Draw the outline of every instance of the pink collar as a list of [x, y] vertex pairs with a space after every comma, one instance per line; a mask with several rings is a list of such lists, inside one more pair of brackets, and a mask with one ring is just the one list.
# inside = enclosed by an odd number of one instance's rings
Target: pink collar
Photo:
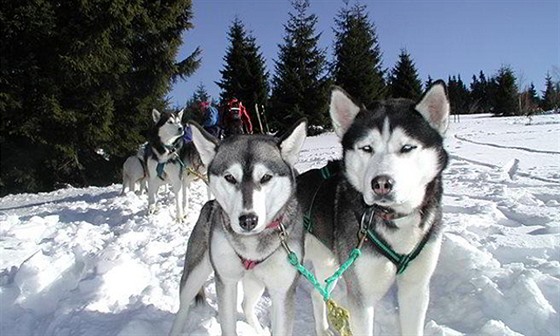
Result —
[[275, 229], [279, 227], [283, 218], [283, 215], [280, 215], [279, 217], [274, 220], [265, 227], [268, 229]]

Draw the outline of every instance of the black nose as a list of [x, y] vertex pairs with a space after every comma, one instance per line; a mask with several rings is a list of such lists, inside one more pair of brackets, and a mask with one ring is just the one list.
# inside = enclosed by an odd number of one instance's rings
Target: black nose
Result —
[[388, 176], [384, 175], [381, 175], [374, 178], [371, 183], [374, 193], [380, 196], [383, 196], [388, 194], [391, 192], [394, 185], [394, 180]]
[[258, 222], [258, 218], [259, 217], [254, 214], [247, 214], [243, 215], [238, 218], [241, 228], [246, 231], [250, 231], [254, 229], [256, 226]]
[[179, 134], [180, 133], [184, 132], [183, 131], [183, 127], [179, 126], [181, 127], [178, 127]]

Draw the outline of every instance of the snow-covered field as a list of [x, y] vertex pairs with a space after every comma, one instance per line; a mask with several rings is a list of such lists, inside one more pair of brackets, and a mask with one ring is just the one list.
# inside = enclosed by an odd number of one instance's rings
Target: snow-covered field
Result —
[[[431, 285], [431, 298], [425, 329], [427, 335], [560, 335], [560, 115], [535, 116], [529, 125], [526, 118], [492, 118], [476, 114], [451, 123], [447, 138], [451, 161], [445, 173], [444, 219], [446, 227], [441, 257]], [[175, 209], [171, 194], [161, 190], [159, 211], [154, 216], [146, 217], [147, 198], [130, 193], [120, 196], [120, 184], [104, 188], [65, 189], [47, 193], [10, 195], [0, 199], [0, 335], [89, 335], [166, 335], [178, 305], [178, 285], [188, 237], [206, 197], [205, 186], [200, 182], [194, 186], [187, 218], [183, 225], [172, 221]], [[333, 133], [307, 139], [298, 167], [300, 171], [319, 166], [340, 155], [340, 148]], [[187, 328], [189, 335], [220, 335], [217, 319], [215, 291], [212, 278], [205, 284], [208, 305], [194, 308]], [[395, 291], [393, 289], [378, 306], [375, 325], [376, 335], [398, 335]], [[312, 335], [314, 330], [308, 284], [301, 280], [297, 293], [297, 317], [294, 335]], [[265, 296], [259, 305], [261, 323], [269, 324], [269, 299]], [[238, 332], [242, 335], [254, 335], [239, 313]]]

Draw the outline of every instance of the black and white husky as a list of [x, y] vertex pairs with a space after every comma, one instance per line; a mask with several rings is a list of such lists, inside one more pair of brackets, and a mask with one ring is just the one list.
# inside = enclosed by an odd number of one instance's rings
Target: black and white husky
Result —
[[220, 143], [195, 123], [192, 129], [194, 142], [208, 171], [209, 186], [216, 199], [205, 204], [189, 239], [180, 286], [180, 308], [176, 316], [170, 335], [178, 335], [184, 327], [190, 305], [214, 269], [220, 322], [223, 335], [236, 335], [237, 283], [243, 279], [244, 293], [243, 309], [248, 321], [259, 333], [263, 332], [254, 309], [265, 288], [272, 299], [272, 335], [291, 335], [294, 318], [294, 298], [298, 272], [288, 261], [288, 247], [302, 260], [304, 236], [301, 210], [295, 196], [296, 190], [295, 183], [296, 173], [293, 167], [306, 136], [306, 121], [300, 121], [284, 136], [279, 138], [257, 135], [242, 135], [226, 138]]
[[[350, 326], [354, 335], [373, 335], [374, 307], [396, 280], [398, 288], [400, 331], [402, 335], [422, 335], [429, 298], [429, 282], [436, 266], [441, 244], [441, 223], [442, 171], [447, 166], [448, 156], [443, 146], [443, 135], [447, 127], [450, 108], [445, 85], [442, 81], [436, 81], [418, 102], [405, 99], [390, 99], [374, 103], [369, 110], [358, 106], [340, 87], [331, 91], [330, 114], [335, 132], [341, 140], [343, 151], [343, 160], [331, 162], [321, 170], [311, 170], [297, 178], [298, 195], [310, 234], [306, 236], [305, 257], [312, 262], [319, 279], [323, 280], [332, 274], [338, 265], [345, 262], [354, 248], [361, 248], [361, 255], [343, 275], [347, 291], [347, 305], [350, 315]], [[313, 302], [317, 335], [327, 334], [329, 328], [322, 299], [319, 295], [313, 295]]]
[[148, 196], [148, 214], [155, 213], [156, 194], [160, 186], [167, 183], [171, 184], [175, 196], [177, 220], [182, 221], [184, 211], [188, 206], [188, 193], [191, 182], [199, 178], [206, 170], [193, 143], [184, 141], [184, 128], [181, 122], [183, 111], [177, 112], [165, 112], [161, 113], [154, 109], [152, 115], [155, 125], [145, 151], [144, 161], [147, 172]]

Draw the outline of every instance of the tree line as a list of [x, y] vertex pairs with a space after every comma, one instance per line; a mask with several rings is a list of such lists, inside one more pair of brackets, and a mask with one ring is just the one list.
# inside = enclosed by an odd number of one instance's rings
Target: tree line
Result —
[[[0, 82], [0, 110], [2, 117], [0, 136], [1, 156], [0, 194], [51, 190], [65, 184], [77, 186], [103, 185], [119, 181], [121, 164], [145, 139], [146, 132], [152, 124], [149, 111], [153, 108], [173, 109], [165, 98], [174, 82], [184, 80], [194, 73], [202, 61], [200, 48], [195, 48], [186, 59], [176, 60], [184, 31], [192, 29], [192, 4], [190, 0], [169, 0], [161, 2], [93, 0], [71, 3], [49, 0], [23, 2], [2, 0], [0, 15], [2, 43]], [[310, 0], [293, 0], [272, 75], [267, 71], [264, 58], [256, 39], [239, 18], [233, 19], [228, 31], [228, 44], [217, 84], [221, 90], [220, 100], [239, 98], [256, 120], [257, 107], [270, 131], [282, 131], [299, 118], [308, 117], [311, 135], [330, 128], [327, 111], [328, 97], [332, 85], [339, 85], [367, 107], [376, 100], [388, 97], [418, 98], [432, 80], [422, 83], [412, 56], [403, 48], [394, 67], [385, 68], [375, 26], [368, 15], [366, 5], [344, 1], [334, 20], [333, 60], [328, 60], [327, 50], [319, 47], [321, 34], [316, 32], [317, 16], [310, 12]], [[489, 112], [499, 115], [518, 115], [556, 108], [560, 105], [560, 83], [547, 74], [545, 91], [539, 96], [533, 84], [520, 90], [514, 72], [505, 65], [489, 78], [482, 72], [473, 77], [468, 88], [459, 75], [448, 77], [448, 85], [453, 114]], [[197, 103], [210, 97], [201, 83], [187, 104], [185, 118], [197, 118]]]

